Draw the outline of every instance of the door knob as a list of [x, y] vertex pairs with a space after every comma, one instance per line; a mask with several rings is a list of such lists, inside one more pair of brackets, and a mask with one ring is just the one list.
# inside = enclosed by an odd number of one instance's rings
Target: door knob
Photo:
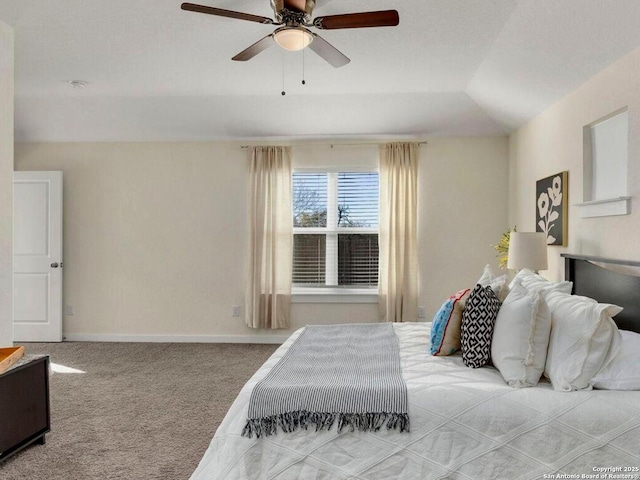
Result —
[[50, 265], [52, 269], [53, 268], [58, 268], [59, 264], [56, 262], [55, 262]]

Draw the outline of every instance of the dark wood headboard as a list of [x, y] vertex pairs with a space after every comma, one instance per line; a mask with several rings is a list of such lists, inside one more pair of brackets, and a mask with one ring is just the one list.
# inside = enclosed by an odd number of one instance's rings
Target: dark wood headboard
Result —
[[613, 318], [620, 329], [640, 332], [640, 276], [620, 272], [615, 270], [621, 268], [636, 269], [640, 272], [640, 262], [609, 259], [598, 257], [564, 254], [560, 255], [565, 258], [565, 279], [573, 282], [573, 294], [590, 297], [601, 303], [609, 303], [622, 306], [625, 310]]

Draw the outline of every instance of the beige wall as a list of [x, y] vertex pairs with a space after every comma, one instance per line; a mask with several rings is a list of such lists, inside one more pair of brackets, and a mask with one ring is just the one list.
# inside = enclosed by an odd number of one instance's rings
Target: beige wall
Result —
[[[244, 258], [246, 237], [246, 152], [236, 143], [134, 143], [116, 144], [17, 144], [16, 149], [16, 170], [62, 170], [64, 174], [64, 302], [75, 306], [76, 315], [64, 317], [65, 336], [78, 339], [96, 335], [115, 340], [135, 336], [189, 336], [193, 339], [241, 341], [243, 337], [288, 335], [288, 331], [261, 332], [245, 327], [243, 319], [231, 317], [232, 305], [243, 305]], [[507, 226], [507, 138], [436, 139], [421, 148], [420, 177], [420, 304], [426, 306], [429, 320], [446, 296], [461, 288], [474, 284], [484, 264], [495, 259], [490, 246]], [[294, 166], [340, 165], [349, 167], [374, 166], [377, 162], [377, 149], [372, 146], [301, 146], [294, 147]], [[297, 303], [292, 307], [293, 329], [309, 323], [338, 323], [376, 321], [377, 304], [319, 304]]]
[[[559, 255], [563, 252], [636, 260], [640, 259], [640, 211], [637, 199], [640, 177], [640, 49], [637, 49], [597, 75], [510, 136], [510, 157], [509, 224], [517, 224], [520, 231], [532, 231], [535, 227], [535, 181], [565, 170], [569, 170], [569, 204], [568, 247], [548, 247], [550, 268], [544, 273], [553, 280], [563, 279], [563, 262]], [[573, 204], [583, 202], [583, 126], [625, 106], [629, 108], [628, 193], [632, 198], [632, 211], [631, 215], [581, 219], [579, 209]]]
[[12, 250], [13, 224], [12, 220], [13, 210], [13, 180], [14, 130], [13, 126], [14, 96], [14, 45], [13, 29], [0, 21], [0, 347], [11, 345], [13, 340], [12, 311], [12, 301], [13, 263]]
[[508, 175], [508, 143], [504, 137], [436, 138], [430, 140], [428, 145], [422, 147], [419, 175], [419, 220], [418, 233], [420, 305], [426, 305], [428, 321], [432, 318], [444, 299], [461, 289], [473, 287], [480, 276], [485, 265], [491, 264], [495, 273], [499, 273], [495, 253], [491, 245], [498, 242], [502, 233], [508, 229], [506, 195]]

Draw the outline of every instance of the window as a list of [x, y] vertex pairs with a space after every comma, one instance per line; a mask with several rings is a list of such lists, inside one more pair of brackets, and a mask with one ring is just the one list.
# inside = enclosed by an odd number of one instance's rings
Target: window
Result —
[[293, 176], [293, 230], [294, 234], [293, 263], [293, 286], [298, 287], [376, 287], [378, 282], [378, 243], [379, 189], [378, 172], [295, 172]]

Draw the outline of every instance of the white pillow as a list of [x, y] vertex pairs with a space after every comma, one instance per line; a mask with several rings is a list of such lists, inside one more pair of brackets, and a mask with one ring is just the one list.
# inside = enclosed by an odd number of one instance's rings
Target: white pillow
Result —
[[491, 287], [493, 291], [501, 302], [505, 300], [509, 292], [509, 287], [507, 284], [507, 275], [505, 274], [498, 277], [495, 276], [489, 264], [484, 267], [483, 273], [477, 283], [484, 287], [489, 286]]
[[509, 288], [513, 288], [515, 284], [519, 283], [528, 290], [539, 290], [541, 289], [557, 291], [568, 294], [571, 294], [573, 285], [571, 281], [552, 282], [528, 269], [524, 268], [519, 271], [509, 285]]
[[640, 390], [640, 333], [621, 330], [621, 345], [616, 355], [612, 358], [610, 362], [603, 367], [593, 380], [593, 385], [595, 388], [612, 390]]
[[590, 298], [551, 291], [541, 291], [551, 311], [551, 333], [545, 369], [545, 374], [551, 381], [556, 391], [568, 391], [592, 388], [592, 380], [603, 366], [616, 354], [620, 344], [620, 333], [611, 317], [622, 311], [621, 307], [609, 304], [600, 304]]
[[500, 309], [496, 320], [491, 347], [491, 356], [493, 363], [500, 372], [507, 383], [513, 387], [523, 387], [536, 386], [544, 370], [551, 327], [551, 316], [550, 311], [540, 291], [529, 292], [517, 282], [511, 290]]

